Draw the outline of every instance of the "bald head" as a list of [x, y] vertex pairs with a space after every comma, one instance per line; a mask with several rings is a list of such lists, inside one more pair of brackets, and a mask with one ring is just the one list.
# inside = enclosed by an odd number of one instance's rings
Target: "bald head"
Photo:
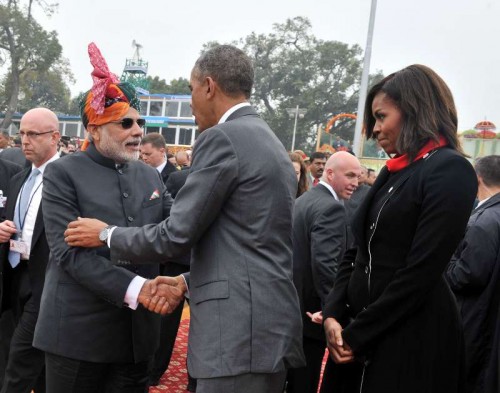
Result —
[[358, 180], [361, 173], [361, 166], [359, 160], [354, 156], [347, 152], [341, 151], [333, 154], [326, 163], [322, 179], [332, 187], [339, 198], [340, 199], [349, 199], [358, 186]]
[[36, 108], [30, 110], [23, 115], [20, 122], [19, 133], [21, 137], [22, 149], [26, 159], [30, 161], [37, 167], [42, 165], [56, 154], [60, 136], [59, 131], [59, 124], [58, 119], [55, 113], [45, 108]]
[[176, 161], [179, 166], [189, 166], [190, 164], [190, 159], [186, 151], [182, 150], [179, 150], [175, 155]]
[[35, 122], [40, 125], [41, 128], [45, 126], [49, 129], [55, 130], [59, 130], [59, 122], [56, 114], [50, 110], [46, 108], [35, 108], [26, 112], [22, 117], [21, 121], [29, 119]]

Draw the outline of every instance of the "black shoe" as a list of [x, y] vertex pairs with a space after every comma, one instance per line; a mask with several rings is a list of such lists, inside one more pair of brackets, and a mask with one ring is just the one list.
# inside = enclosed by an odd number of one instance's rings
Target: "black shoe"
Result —
[[189, 381], [188, 385], [187, 386], [187, 391], [190, 392], [196, 392], [196, 382], [192, 383], [192, 381]]

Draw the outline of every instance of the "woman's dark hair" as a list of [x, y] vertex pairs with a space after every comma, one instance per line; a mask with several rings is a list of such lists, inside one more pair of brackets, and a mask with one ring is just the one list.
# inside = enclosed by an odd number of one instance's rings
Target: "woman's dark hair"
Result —
[[367, 138], [374, 138], [373, 129], [375, 125], [375, 119], [372, 112], [372, 102], [377, 94], [383, 93], [394, 102], [402, 113], [403, 122], [400, 134], [397, 141], [396, 148], [400, 154], [407, 154], [411, 163], [421, 149], [430, 139], [438, 142], [440, 134], [445, 138], [449, 146], [463, 154], [457, 135], [457, 113], [452, 94], [449, 88], [439, 75], [427, 66], [417, 64], [409, 66], [386, 77], [380, 82], [373, 86], [368, 93], [365, 105], [364, 122]]
[[291, 152], [289, 155], [292, 162], [296, 162], [300, 164], [300, 174], [298, 183], [298, 187], [296, 197], [297, 198], [307, 191], [308, 189], [307, 170], [304, 162], [299, 154]]

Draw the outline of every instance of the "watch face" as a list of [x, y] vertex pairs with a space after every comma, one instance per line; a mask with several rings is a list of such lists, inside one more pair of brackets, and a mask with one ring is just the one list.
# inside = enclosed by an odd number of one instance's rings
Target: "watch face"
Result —
[[106, 242], [108, 235], [108, 228], [104, 228], [99, 234], [99, 240], [103, 242]]

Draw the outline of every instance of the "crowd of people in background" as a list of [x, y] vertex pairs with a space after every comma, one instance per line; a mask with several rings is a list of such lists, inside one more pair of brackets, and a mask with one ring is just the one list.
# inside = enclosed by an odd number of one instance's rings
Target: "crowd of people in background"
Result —
[[337, 136], [332, 151], [287, 151], [248, 101], [255, 76], [251, 61], [241, 50], [229, 45], [216, 46], [200, 56], [191, 72], [192, 110], [201, 134], [192, 148], [170, 151], [160, 133], [144, 134], [139, 102], [133, 86], [114, 77], [94, 43], [89, 49], [95, 85], [81, 98], [81, 117], [88, 134], [85, 142], [60, 136], [57, 116], [47, 108], [35, 108], [22, 115], [18, 137], [0, 132], [0, 392], [142, 392], [158, 384], [170, 361], [186, 297], [191, 311], [188, 355], [189, 391], [201, 393], [355, 393], [497, 393], [500, 388], [500, 156], [484, 156], [471, 164], [461, 149], [457, 136], [457, 113], [451, 92], [440, 76], [426, 66], [412, 65], [385, 77], [367, 92], [364, 120], [367, 138], [373, 138], [390, 158], [378, 168], [367, 167], [353, 153], [349, 143]]

